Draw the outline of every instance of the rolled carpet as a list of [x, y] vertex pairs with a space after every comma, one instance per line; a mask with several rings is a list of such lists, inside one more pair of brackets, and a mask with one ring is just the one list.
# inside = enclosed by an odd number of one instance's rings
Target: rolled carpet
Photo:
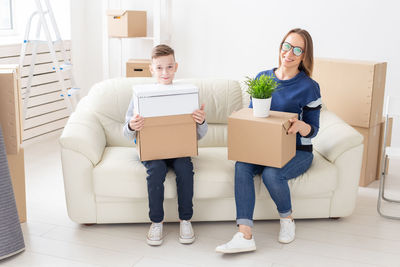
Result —
[[5, 148], [1, 125], [0, 126], [0, 260], [18, 253], [24, 250], [25, 246], [22, 232], [20, 224], [13, 190], [11, 180]]

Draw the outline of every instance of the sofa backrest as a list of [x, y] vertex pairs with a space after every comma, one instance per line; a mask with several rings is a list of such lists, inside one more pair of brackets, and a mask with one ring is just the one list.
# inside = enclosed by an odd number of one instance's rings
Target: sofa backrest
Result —
[[[125, 120], [125, 114], [132, 96], [132, 85], [137, 84], [153, 83], [156, 81], [152, 78], [117, 78], [103, 81], [94, 85], [87, 96], [79, 104], [77, 110], [84, 108], [94, 112], [101, 123], [105, 131], [107, 146], [134, 146], [133, 142], [126, 139], [122, 134], [122, 130]], [[218, 146], [227, 146], [227, 124], [228, 116], [234, 111], [241, 109], [243, 105], [242, 92], [239, 82], [233, 80], [221, 79], [181, 79], [174, 82], [179, 83], [189, 83], [194, 84], [199, 87], [199, 102], [205, 104], [206, 118], [209, 128], [207, 135], [199, 142], [199, 147]]]
[[200, 147], [216, 147], [227, 146], [227, 127], [228, 117], [235, 111], [241, 109], [243, 104], [241, 87], [238, 81], [223, 79], [182, 79], [175, 82], [190, 83], [196, 85], [199, 89], [199, 100], [200, 104], [204, 103], [205, 105], [206, 118], [209, 128], [206, 136], [199, 140], [198, 145]]

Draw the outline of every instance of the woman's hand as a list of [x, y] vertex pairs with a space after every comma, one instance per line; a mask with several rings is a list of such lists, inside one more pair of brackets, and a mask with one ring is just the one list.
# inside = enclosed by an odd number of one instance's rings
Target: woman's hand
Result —
[[289, 134], [295, 134], [298, 132], [299, 132], [301, 136], [306, 136], [310, 133], [311, 129], [311, 126], [303, 121], [297, 119], [297, 118], [293, 118], [288, 121], [291, 122], [291, 125], [288, 131]]
[[133, 130], [135, 131], [139, 131], [143, 128], [144, 124], [144, 118], [142, 117], [138, 114], [136, 114], [136, 115], [132, 117], [129, 123], [129, 127]]
[[200, 108], [200, 109], [195, 110], [192, 114], [192, 116], [195, 122], [199, 124], [203, 124], [205, 120], [205, 115], [206, 115], [204, 110], [205, 104], [202, 104]]

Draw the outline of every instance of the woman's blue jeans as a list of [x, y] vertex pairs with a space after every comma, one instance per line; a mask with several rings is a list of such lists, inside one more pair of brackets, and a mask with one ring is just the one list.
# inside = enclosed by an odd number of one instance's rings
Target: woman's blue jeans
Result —
[[193, 214], [193, 206], [192, 202], [193, 196], [193, 165], [190, 157], [186, 157], [182, 158], [179, 158], [160, 160], [142, 161], [143, 165], [146, 167], [148, 175], [147, 178], [148, 198], [149, 204], [149, 216], [151, 221], [157, 223], [163, 221], [164, 217], [163, 203], [164, 199], [164, 182], [169, 167], [173, 168], [176, 174], [179, 219], [184, 220], [190, 220]]
[[248, 163], [240, 162], [236, 162], [235, 169], [235, 196], [237, 216], [236, 215], [237, 224], [247, 225], [251, 227], [253, 226], [253, 216], [255, 201], [254, 176], [261, 173], [262, 180], [266, 187], [272, 199], [276, 204], [280, 217], [283, 218], [291, 215], [292, 211], [290, 191], [289, 189], [288, 180], [295, 178], [308, 170], [311, 165], [313, 158], [312, 152], [297, 150], [295, 157], [290, 160], [284, 167], [280, 168], [269, 167]]

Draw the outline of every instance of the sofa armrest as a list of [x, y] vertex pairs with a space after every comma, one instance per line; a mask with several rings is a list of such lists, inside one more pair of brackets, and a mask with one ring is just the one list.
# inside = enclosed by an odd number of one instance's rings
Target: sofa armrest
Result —
[[90, 160], [93, 165], [95, 165], [101, 160], [106, 144], [106, 139], [103, 127], [95, 115], [88, 111], [79, 110], [79, 111], [72, 113], [66, 125], [60, 138], [60, 143], [62, 148], [68, 149], [82, 154]]
[[358, 146], [363, 143], [363, 136], [352, 127], [345, 122], [332, 112], [325, 110], [321, 111], [319, 134], [313, 139], [313, 145], [316, 150], [327, 159], [331, 162], [334, 163], [338, 157], [347, 151]]

